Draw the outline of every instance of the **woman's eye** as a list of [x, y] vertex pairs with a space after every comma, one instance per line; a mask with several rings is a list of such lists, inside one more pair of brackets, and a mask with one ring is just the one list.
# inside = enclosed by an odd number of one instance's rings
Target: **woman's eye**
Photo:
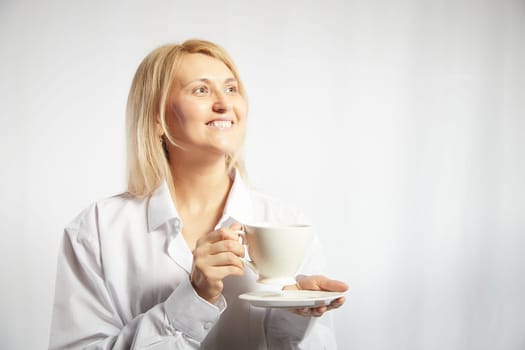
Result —
[[233, 85], [229, 86], [227, 86], [226, 89], [226, 93], [236, 93], [238, 91], [237, 86]]
[[203, 87], [198, 87], [193, 90], [193, 93], [197, 95], [203, 95], [207, 93], [208, 91], [207, 87], [201, 86]]

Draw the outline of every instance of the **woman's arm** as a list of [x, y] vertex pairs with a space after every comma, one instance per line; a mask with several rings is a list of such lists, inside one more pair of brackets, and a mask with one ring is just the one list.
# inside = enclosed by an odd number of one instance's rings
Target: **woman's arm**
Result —
[[[344, 296], [333, 301], [330, 305], [313, 308], [290, 310], [271, 309], [267, 310], [265, 322], [266, 338], [269, 349], [291, 350], [296, 349], [308, 349], [312, 350], [327, 349], [332, 350], [338, 348], [333, 330], [331, 315], [324, 314], [330, 310], [342, 306], [345, 301]], [[345, 283], [327, 278], [319, 274], [325, 269], [324, 259], [319, 241], [316, 236], [311, 247], [307, 258], [300, 271], [302, 275], [296, 276], [297, 284], [284, 287], [284, 289], [333, 291], [344, 292], [349, 288]]]
[[96, 230], [96, 223], [83, 223], [79, 220], [78, 224], [66, 229], [59, 255], [50, 344], [50, 349], [196, 349], [217, 321], [225, 306], [225, 299], [220, 299], [216, 306], [209, 303], [196, 294], [188, 279], [181, 282], [167, 299], [129, 321], [125, 322], [118, 307], [114, 301], [114, 297], [104, 278], [104, 272], [97, 235], [86, 231]]

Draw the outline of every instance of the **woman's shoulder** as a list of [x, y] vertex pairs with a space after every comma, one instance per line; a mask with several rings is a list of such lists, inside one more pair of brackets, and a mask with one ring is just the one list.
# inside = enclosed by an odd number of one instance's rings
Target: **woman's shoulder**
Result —
[[123, 192], [118, 194], [103, 198], [93, 201], [79, 212], [65, 227], [66, 232], [77, 235], [80, 238], [90, 238], [94, 232], [98, 232], [100, 227], [120, 217], [130, 217], [140, 215], [141, 211], [145, 213], [148, 197], [141, 198], [133, 196], [127, 192]]

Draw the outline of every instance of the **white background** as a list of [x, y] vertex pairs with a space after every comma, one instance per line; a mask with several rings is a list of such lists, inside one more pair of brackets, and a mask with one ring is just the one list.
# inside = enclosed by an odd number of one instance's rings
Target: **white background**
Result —
[[57, 250], [63, 227], [91, 202], [124, 190], [124, 111], [128, 88], [139, 61], [157, 45], [198, 37], [218, 42], [232, 54], [246, 83], [251, 107], [246, 151], [250, 180], [257, 188], [296, 204], [312, 217], [324, 242], [331, 276], [346, 280], [351, 287], [345, 306], [333, 313], [340, 349], [379, 349], [516, 350], [525, 348], [525, 5], [524, 1], [354, 1], [160, 1], [28, 1], [0, 0], [0, 97], [1, 101], [0, 340], [1, 349], [46, 349], [53, 297]]

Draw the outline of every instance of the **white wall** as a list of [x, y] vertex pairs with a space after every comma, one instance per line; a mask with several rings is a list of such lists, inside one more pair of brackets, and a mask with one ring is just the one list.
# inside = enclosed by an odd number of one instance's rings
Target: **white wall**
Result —
[[249, 174], [254, 186], [301, 206], [314, 220], [325, 244], [332, 275], [350, 283], [347, 305], [334, 313], [338, 340], [342, 349], [436, 349], [525, 349], [525, 84], [525, 6], [523, 1], [362, 1], [350, 0], [249, 2], [245, 1], [27, 1], [1, 0], [0, 5], [1, 192], [0, 263], [0, 349], [41, 349], [47, 346], [57, 250], [63, 226], [92, 201], [124, 190], [123, 162], [124, 154], [123, 119], [126, 96], [134, 70], [144, 55], [159, 44], [195, 37], [216, 41], [228, 49], [236, 61], [247, 86], [251, 108], [247, 153]]

